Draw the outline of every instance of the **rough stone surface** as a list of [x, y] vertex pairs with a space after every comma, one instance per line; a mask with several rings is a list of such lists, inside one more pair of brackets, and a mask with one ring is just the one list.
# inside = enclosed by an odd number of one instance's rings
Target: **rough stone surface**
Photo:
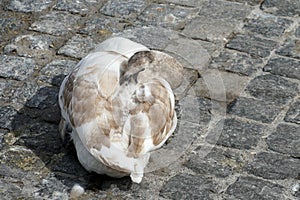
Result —
[[71, 69], [74, 69], [77, 63], [76, 61], [66, 60], [55, 60], [53, 61], [45, 66], [45, 67], [41, 69], [40, 73], [39, 80], [46, 83], [49, 83], [55, 86], [59, 87], [65, 76], [73, 70]]
[[286, 56], [290, 57], [300, 59], [300, 40], [290, 39], [288, 39], [280, 49], [275, 52], [279, 54], [280, 55]]
[[8, 129], [11, 130], [12, 128], [12, 122], [13, 118], [17, 113], [17, 112], [13, 107], [5, 106], [6, 107], [1, 107], [0, 110], [0, 128], [4, 129]]
[[164, 27], [173, 29], [178, 30], [183, 28], [186, 22], [194, 17], [198, 14], [199, 9], [195, 9], [191, 8], [177, 6], [173, 5], [163, 4], [152, 4], [152, 5], [146, 8], [139, 19], [145, 24]]
[[300, 124], [300, 100], [297, 101], [293, 104], [292, 105], [288, 111], [284, 119], [285, 121], [294, 123], [299, 124]]
[[40, 17], [38, 21], [34, 22], [29, 29], [58, 36], [65, 35], [70, 32], [75, 30], [75, 29], [79, 28], [78, 22], [81, 18], [79, 16], [70, 14], [71, 13], [60, 11], [62, 12], [56, 11], [49, 13]]
[[160, 192], [160, 195], [166, 198], [173, 199], [211, 199], [210, 194], [214, 193], [215, 189], [215, 187], [213, 181], [200, 175], [180, 174], [170, 179]]
[[1, 65], [0, 77], [8, 78], [13, 79], [19, 80], [23, 80], [27, 79], [28, 76], [32, 74], [35, 67], [35, 61], [29, 58], [25, 58], [13, 56], [0, 55], [0, 67]]
[[299, 38], [300, 38], [300, 25], [296, 30], [295, 32], [295, 36]]
[[262, 5], [262, 7], [265, 11], [279, 15], [284, 16], [288, 16], [292, 17], [295, 16], [299, 16], [299, 14], [300, 4], [298, 0], [289, 0], [285, 1], [275, 0], [265, 0]]
[[[26, 25], [27, 24], [23, 21], [18, 20], [16, 17], [8, 15], [8, 14], [6, 15], [5, 13], [1, 13], [0, 16], [1, 16], [0, 21], [1, 30], [0, 31], [0, 40], [1, 42], [6, 40], [7, 38], [8, 40], [18, 33], [18, 31], [22, 30]], [[8, 33], [10, 34], [7, 34]]]
[[253, 96], [259, 99], [274, 103], [281, 105], [286, 103], [297, 95], [299, 91], [298, 85], [297, 84], [280, 77], [268, 74], [269, 75], [262, 75], [255, 78], [251, 81], [247, 87], [248, 92]]
[[260, 152], [262, 153], [257, 154], [252, 162], [251, 162], [246, 166], [246, 170], [250, 173], [256, 176], [262, 177], [266, 179], [278, 179], [295, 178], [295, 179], [299, 177], [299, 173], [300, 161], [299, 159], [292, 158], [288, 156], [276, 153], [264, 152]]
[[300, 134], [300, 128], [296, 126], [292, 125], [283, 124], [279, 124], [276, 130], [268, 137], [266, 141], [268, 145], [269, 148], [274, 151], [291, 155], [291, 156], [300, 158], [300, 137], [299, 132]]
[[97, 9], [97, 7], [101, 6], [102, 1], [100, 0], [87, 0], [89, 1], [83, 0], [58, 0], [55, 6], [54, 7], [55, 9], [63, 11], [69, 11], [73, 13], [85, 14], [89, 14], [94, 11], [94, 13]]
[[[229, 147], [240, 149], [249, 149], [254, 148], [257, 144], [261, 136], [263, 128], [263, 126], [257, 124], [253, 124], [245, 122], [240, 121], [235, 119], [226, 119], [221, 133], [219, 138], [216, 144], [224, 146]], [[214, 135], [212, 134], [211, 134], [206, 137], [206, 141], [213, 144], [215, 141]]]
[[243, 75], [249, 76], [253, 74], [258, 70], [260, 69], [260, 65], [262, 64], [262, 60], [258, 58], [253, 58], [249, 55], [235, 52], [227, 51], [223, 51], [225, 52], [221, 52], [218, 56], [214, 58], [210, 64], [209, 68], [214, 68], [224, 70], [231, 72], [236, 73]]
[[228, 48], [248, 53], [253, 56], [264, 57], [265, 57], [269, 56], [270, 52], [275, 49], [278, 44], [277, 42], [272, 40], [266, 39], [252, 35], [240, 35], [240, 34], [236, 36], [225, 46]]
[[255, 16], [256, 18], [250, 20], [244, 27], [245, 30], [262, 35], [268, 38], [271, 37], [277, 37], [282, 35], [287, 28], [292, 22], [293, 21], [289, 20], [272, 15], [264, 14], [260, 14], [262, 15]]
[[53, 4], [53, 0], [12, 0], [6, 7], [6, 9], [13, 11], [26, 12], [40, 12], [48, 8]]
[[62, 47], [59, 49], [58, 53], [61, 54], [71, 57], [78, 58], [82, 58], [85, 56], [92, 50], [96, 47], [96, 45], [92, 38], [88, 37], [83, 37], [80, 35], [75, 35]]
[[204, 157], [201, 156], [201, 148], [203, 147], [199, 146], [195, 151], [195, 152], [184, 165], [191, 169], [198, 174], [203, 174], [203, 175], [207, 174], [214, 175], [217, 177], [227, 177], [233, 174], [235, 170], [237, 170], [243, 166], [243, 160], [237, 154], [232, 152], [228, 150], [224, 150], [217, 148], [213, 148], [209, 153], [209, 154]]
[[[233, 2], [223, 1], [217, 0], [219, 1], [209, 1], [203, 5], [202, 9], [200, 9], [199, 13], [199, 17], [193, 19], [190, 23], [186, 25], [185, 30], [184, 28], [183, 33], [190, 37], [195, 38], [212, 41], [222, 41], [231, 35], [232, 32], [236, 30], [238, 20], [243, 19], [248, 15], [250, 10], [247, 6], [243, 6], [240, 4]], [[226, 10], [226, 12], [223, 11]]]
[[231, 104], [227, 110], [229, 114], [233, 114], [238, 116], [263, 122], [264, 123], [270, 123], [274, 120], [281, 110], [281, 109], [273, 104], [264, 101], [251, 98], [249, 98], [239, 97], [238, 99]]
[[147, 5], [147, 1], [143, 1], [135, 0], [128, 2], [130, 1], [124, 0], [109, 0], [104, 6], [101, 10], [102, 13], [106, 15], [112, 16], [129, 19], [134, 19], [145, 9]]
[[279, 200], [283, 198], [283, 187], [279, 185], [266, 181], [259, 179], [251, 177], [239, 177], [237, 181], [234, 184], [230, 185], [226, 192], [227, 193], [239, 199], [245, 199], [254, 200], [258, 199], [267, 200]]
[[295, 78], [300, 80], [300, 61], [283, 57], [279, 57], [277, 58], [272, 58], [263, 69], [263, 70], [267, 72], [271, 72], [272, 74], [279, 75], [291, 78]]
[[166, 3], [164, 2], [171, 3], [181, 5], [195, 7], [199, 7], [203, 5], [205, 3], [206, 3], [207, 0], [161, 0], [162, 3]]

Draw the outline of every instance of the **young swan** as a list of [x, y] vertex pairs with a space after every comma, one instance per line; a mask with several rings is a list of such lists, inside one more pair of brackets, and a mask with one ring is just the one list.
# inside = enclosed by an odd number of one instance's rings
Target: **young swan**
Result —
[[172, 91], [181, 84], [183, 68], [174, 58], [162, 52], [151, 50], [144, 46], [124, 38], [115, 37], [105, 41], [94, 51], [80, 61], [75, 68], [63, 81], [59, 93], [59, 102], [61, 113], [60, 132], [63, 139], [65, 135], [66, 126], [72, 127], [71, 136], [75, 145], [79, 161], [86, 170], [115, 177], [130, 176], [133, 182], [140, 183], [151, 152], [161, 147], [174, 131], [177, 123], [176, 114], [174, 110], [174, 95]]

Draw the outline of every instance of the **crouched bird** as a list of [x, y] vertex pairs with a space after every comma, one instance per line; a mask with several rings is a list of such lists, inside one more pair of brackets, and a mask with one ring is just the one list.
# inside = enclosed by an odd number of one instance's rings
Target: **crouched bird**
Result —
[[59, 127], [61, 136], [64, 140], [67, 127], [71, 128], [70, 134], [76, 149], [78, 160], [86, 170], [115, 177], [130, 176], [133, 182], [140, 183], [143, 177], [144, 169], [149, 161], [150, 153], [161, 147], [175, 130], [177, 123], [173, 90], [181, 84], [183, 67], [176, 59], [165, 53], [149, 49], [143, 45], [121, 37], [113, 37], [101, 43], [95, 50], [80, 61], [70, 74], [66, 76], [61, 85], [59, 93], [59, 104], [61, 111], [61, 119]]

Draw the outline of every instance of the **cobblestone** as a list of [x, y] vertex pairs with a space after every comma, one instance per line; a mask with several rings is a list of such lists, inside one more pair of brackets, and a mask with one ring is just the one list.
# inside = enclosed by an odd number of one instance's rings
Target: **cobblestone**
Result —
[[[221, 134], [218, 141], [217, 142], [218, 145], [240, 149], [250, 149], [256, 146], [261, 136], [263, 130], [263, 126], [256, 124], [247, 123], [234, 119], [226, 119], [224, 123], [224, 126]], [[206, 141], [213, 144], [214, 140], [214, 136], [215, 135], [211, 134], [206, 137]]]
[[[0, 199], [69, 199], [72, 186], [78, 182], [86, 191], [79, 199], [263, 199], [295, 200], [300, 198], [299, 180], [300, 158], [299, 136], [300, 128], [300, 70], [299, 43], [300, 35], [299, 12], [300, 5], [299, 0], [166, 0], [104, 0], [0, 0], [0, 188]], [[92, 50], [95, 46], [111, 36], [121, 36], [143, 44], [147, 47], [165, 52], [175, 57], [184, 67], [182, 84], [174, 91], [178, 124], [174, 133], [162, 148], [152, 153], [149, 164], [141, 184], [133, 184], [129, 177], [116, 179], [86, 171], [78, 161], [75, 149], [69, 137], [62, 143], [58, 129], [60, 112], [57, 101], [58, 90], [63, 79], [76, 65], [78, 61]]]
[[261, 152], [255, 156], [254, 160], [247, 165], [246, 168], [248, 172], [257, 176], [262, 177], [266, 179], [279, 179], [294, 178], [296, 179], [299, 175], [299, 171], [300, 163], [299, 159], [292, 158], [288, 156], [280, 154], [274, 153]]
[[299, 71], [300, 66], [300, 62], [299, 60], [295, 60], [282, 57], [278, 57], [280, 58], [272, 58], [263, 69], [265, 71], [273, 73], [271, 74], [279, 75], [291, 78], [295, 78], [300, 80], [300, 69]]
[[300, 100], [297, 101], [293, 104], [292, 105], [288, 111], [286, 115], [284, 120], [288, 122], [292, 122], [295, 123], [300, 124]]
[[287, 80], [278, 76], [270, 75], [263, 75], [257, 77], [251, 81], [247, 87], [247, 89], [251, 95], [260, 99], [270, 102], [276, 103], [280, 105], [281, 104], [285, 104], [299, 93], [299, 89], [297, 84]]
[[264, 101], [259, 100], [251, 98], [247, 98], [239, 97], [236, 101], [232, 103], [228, 110], [228, 113], [254, 120], [263, 122], [264, 123], [271, 123], [279, 113], [281, 109], [273, 104], [273, 105]]

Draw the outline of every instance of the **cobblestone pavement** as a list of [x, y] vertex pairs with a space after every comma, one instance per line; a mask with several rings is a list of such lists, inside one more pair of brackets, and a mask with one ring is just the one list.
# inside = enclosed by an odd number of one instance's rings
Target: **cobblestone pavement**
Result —
[[[77, 182], [87, 190], [81, 199], [266, 199], [300, 199], [300, 193], [300, 4], [298, 0], [130, 0], [0, 0], [0, 132], [0, 199], [67, 199], [72, 186]], [[73, 68], [75, 64], [99, 43], [112, 35], [119, 35], [171, 54], [181, 61], [185, 67], [183, 84], [175, 91], [177, 100], [177, 111], [179, 115], [179, 125], [174, 135], [162, 149], [154, 154], [148, 170], [141, 184], [133, 184], [129, 178], [115, 179], [87, 172], [80, 166], [71, 142], [63, 144], [60, 139], [57, 128], [60, 117], [57, 100], [59, 86], [64, 76]]]

